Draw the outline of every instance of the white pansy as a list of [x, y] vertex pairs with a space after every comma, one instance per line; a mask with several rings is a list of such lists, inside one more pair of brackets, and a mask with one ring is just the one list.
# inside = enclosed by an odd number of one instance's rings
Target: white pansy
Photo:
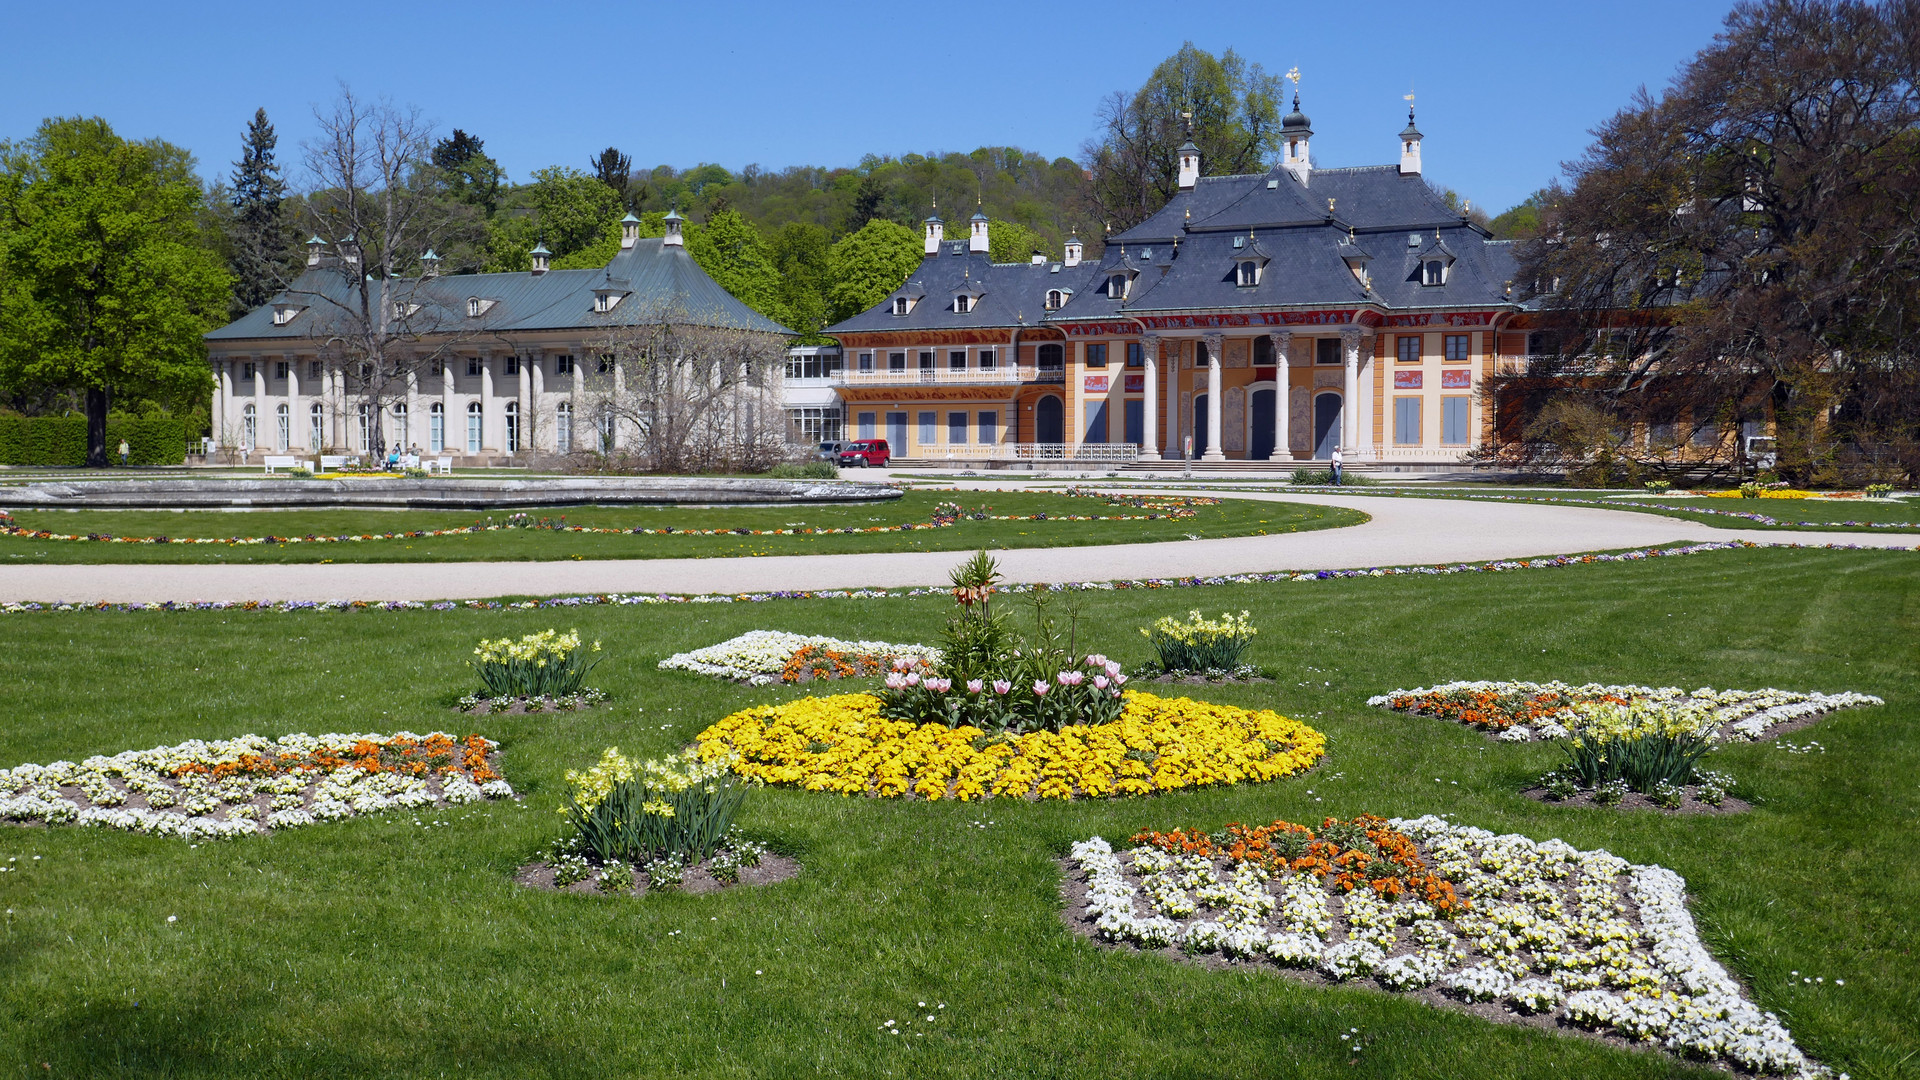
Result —
[[[1636, 706], [1684, 714], [1697, 711], [1721, 740], [1758, 740], [1780, 725], [1844, 708], [1885, 704], [1880, 697], [1848, 691], [1836, 693], [1798, 692], [1770, 688], [1755, 690], [1716, 690], [1704, 687], [1690, 691], [1675, 687], [1511, 681], [1474, 680], [1458, 681], [1369, 697], [1368, 705], [1419, 713], [1417, 697], [1491, 694], [1518, 697], [1555, 694], [1574, 699], [1624, 699]], [[1496, 736], [1505, 741], [1566, 739], [1578, 725], [1580, 707], [1576, 706], [1508, 727]]]
[[800, 650], [809, 646], [851, 655], [873, 656], [885, 663], [897, 658], [914, 659], [936, 664], [941, 656], [939, 650], [928, 646], [871, 641], [848, 641], [830, 637], [757, 629], [716, 645], [674, 655], [658, 663], [659, 669], [678, 669], [719, 678], [765, 684], [778, 681], [788, 661]]

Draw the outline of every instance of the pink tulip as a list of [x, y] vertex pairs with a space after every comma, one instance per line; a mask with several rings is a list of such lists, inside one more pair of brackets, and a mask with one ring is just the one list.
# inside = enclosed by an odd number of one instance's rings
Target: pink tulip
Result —
[[888, 689], [897, 690], [905, 688], [908, 684], [903, 676], [896, 672], [890, 674], [886, 677], [885, 684]]
[[968, 692], [972, 694], [978, 694], [982, 692], [984, 685], [983, 680], [977, 679], [971, 679], [966, 684]]
[[905, 675], [905, 685], [910, 687], [916, 685], [921, 681], [921, 676], [916, 672]]
[[944, 693], [950, 690], [952, 684], [950, 679], [942, 678], [930, 678], [926, 680], [925, 684], [928, 689], [938, 693]]
[[1004, 695], [1010, 692], [1012, 684], [1007, 680], [995, 680], [992, 685], [995, 693], [1000, 695]]
[[1109, 686], [1109, 679], [1104, 675], [1096, 675], [1093, 681], [1096, 688], [1104, 690]]
[[1128, 676], [1117, 672], [1112, 678], [1116, 685], [1124, 684], [1128, 680]]
[[1117, 662], [1109, 660], [1103, 665], [1109, 677], [1115, 677], [1120, 675], [1122, 670], [1121, 665]]
[[1033, 684], [1033, 689], [1036, 696], [1043, 696], [1049, 691], [1049, 685], [1043, 680], [1036, 680]]
[[914, 662], [911, 658], [899, 657], [892, 660], [892, 666], [895, 671], [904, 671], [908, 670], [912, 667]]

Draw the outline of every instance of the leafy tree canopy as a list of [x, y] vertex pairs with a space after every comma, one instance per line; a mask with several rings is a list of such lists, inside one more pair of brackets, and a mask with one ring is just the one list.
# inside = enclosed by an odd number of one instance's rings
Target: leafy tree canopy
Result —
[[456, 128], [452, 135], [435, 143], [430, 156], [432, 165], [446, 174], [450, 192], [456, 200], [480, 207], [488, 215], [495, 210], [506, 175], [497, 162], [485, 154], [483, 140]]
[[828, 322], [838, 322], [875, 305], [907, 279], [924, 257], [922, 240], [915, 231], [885, 219], [875, 219], [829, 248], [827, 263], [830, 285], [827, 294]]

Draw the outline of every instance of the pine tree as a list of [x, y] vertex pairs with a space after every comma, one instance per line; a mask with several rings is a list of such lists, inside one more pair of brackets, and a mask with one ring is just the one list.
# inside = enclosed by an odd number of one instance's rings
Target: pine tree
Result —
[[234, 164], [232, 202], [234, 213], [229, 223], [231, 248], [230, 267], [235, 281], [231, 308], [236, 317], [268, 301], [281, 287], [290, 248], [288, 231], [280, 213], [286, 187], [274, 155], [277, 137], [264, 109], [259, 109], [248, 126], [241, 160]]

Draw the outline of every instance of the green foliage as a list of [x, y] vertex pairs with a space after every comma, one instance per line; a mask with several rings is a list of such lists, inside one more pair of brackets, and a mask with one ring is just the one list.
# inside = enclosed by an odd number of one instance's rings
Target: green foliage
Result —
[[1048, 241], [1037, 231], [1017, 222], [997, 220], [990, 222], [989, 235], [989, 259], [996, 263], [1028, 263], [1034, 252], [1038, 251], [1050, 257], [1057, 257]]
[[230, 200], [232, 213], [226, 223], [230, 270], [235, 282], [229, 314], [235, 318], [270, 300], [288, 276], [290, 257], [295, 248], [294, 237], [282, 209], [286, 186], [275, 157], [276, 133], [263, 108], [258, 110], [249, 124], [240, 161], [235, 163]]
[[773, 466], [766, 474], [769, 478], [803, 480], [837, 479], [838, 471], [833, 463], [824, 461], [811, 461], [802, 463], [783, 463]]
[[1233, 671], [1241, 666], [1243, 656], [1258, 632], [1245, 610], [1237, 617], [1225, 612], [1219, 621], [1205, 620], [1197, 609], [1191, 612], [1188, 621], [1180, 622], [1167, 615], [1141, 631], [1157, 653], [1161, 670], [1168, 672], [1190, 672]]
[[[97, 117], [46, 120], [28, 142], [0, 146], [0, 390], [13, 393], [107, 391], [124, 402], [144, 400], [178, 404], [200, 399], [212, 389], [201, 334], [225, 321], [230, 279], [199, 225], [205, 197], [186, 152], [157, 141], [130, 144]], [[95, 393], [88, 406], [104, 417], [105, 394]]]
[[512, 272], [530, 269], [529, 251], [543, 241], [553, 256], [552, 267], [561, 269], [603, 266], [617, 253], [620, 236], [618, 220], [622, 212], [622, 201], [612, 189], [595, 177], [562, 165], [536, 170], [534, 183], [513, 193], [512, 203], [521, 211], [497, 217], [489, 233], [489, 271]]
[[685, 233], [688, 253], [714, 281], [746, 305], [784, 325], [788, 325], [785, 306], [780, 301], [781, 286], [780, 275], [773, 262], [773, 255], [759, 232], [735, 211], [727, 209], [711, 215], [702, 229]]
[[[78, 467], [85, 465], [87, 420], [82, 416], [42, 417], [0, 416], [0, 465]], [[185, 458], [186, 422], [175, 418], [158, 417], [150, 418], [108, 418], [106, 441], [111, 465], [119, 463], [117, 446], [124, 439], [129, 445], [129, 464], [135, 466], [181, 465]]]
[[748, 791], [729, 774], [724, 762], [704, 763], [691, 750], [660, 760], [633, 763], [611, 747], [596, 766], [584, 773], [570, 773], [565, 813], [581, 844], [605, 865], [619, 859], [644, 864], [657, 858], [679, 856], [689, 863], [708, 858], [725, 842]]
[[1714, 747], [1710, 736], [1703, 733], [1672, 733], [1646, 732], [1627, 737], [1601, 732], [1577, 731], [1572, 737], [1558, 743], [1568, 758], [1566, 769], [1583, 787], [1596, 788], [1617, 780], [1633, 791], [1652, 795], [1660, 784], [1683, 785], [1692, 781], [1698, 761]]
[[[1333, 472], [1329, 469], [1314, 470], [1310, 469], [1295, 469], [1291, 475], [1291, 483], [1298, 485], [1316, 485], [1325, 486], [1334, 484]], [[1344, 468], [1340, 486], [1374, 486], [1380, 483], [1376, 478]]]
[[1547, 188], [1533, 192], [1523, 201], [1487, 222], [1488, 228], [1498, 240], [1523, 240], [1530, 239], [1539, 233], [1542, 210], [1547, 206], [1551, 193]]
[[777, 300], [786, 317], [779, 321], [800, 333], [800, 343], [812, 343], [826, 340], [818, 333], [827, 323], [827, 296], [830, 279], [827, 232], [822, 226], [804, 222], [790, 222], [773, 235], [771, 257], [778, 275]]
[[871, 307], [901, 285], [920, 264], [924, 256], [922, 241], [912, 230], [891, 221], [875, 219], [832, 246], [828, 254], [828, 275], [831, 282], [827, 293], [828, 321], [838, 322]]
[[446, 178], [449, 194], [454, 200], [477, 207], [485, 214], [492, 214], [497, 204], [506, 175], [495, 160], [484, 154], [484, 141], [457, 128], [450, 137], [439, 140], [431, 150], [430, 161]]
[[508, 638], [481, 641], [474, 651], [476, 659], [470, 662], [489, 697], [532, 698], [559, 697], [580, 692], [586, 675], [598, 664], [599, 641], [585, 647], [576, 631], [561, 635], [551, 629], [515, 640]]

